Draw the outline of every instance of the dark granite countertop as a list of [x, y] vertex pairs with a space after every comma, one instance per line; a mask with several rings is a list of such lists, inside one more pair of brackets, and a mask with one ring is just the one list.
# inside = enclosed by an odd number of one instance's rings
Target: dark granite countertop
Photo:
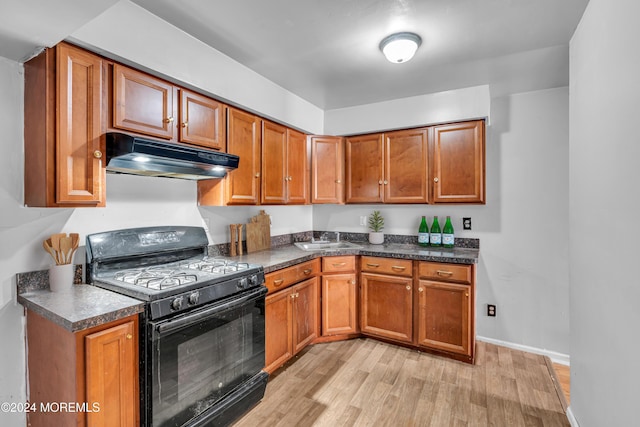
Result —
[[27, 308], [70, 331], [74, 332], [107, 323], [142, 312], [144, 308], [144, 302], [93, 286], [92, 285], [75, 285], [68, 292], [52, 292], [47, 289], [33, 290], [18, 294], [18, 302]]
[[324, 256], [355, 255], [377, 256], [382, 257], [464, 264], [477, 264], [479, 255], [479, 249], [457, 247], [449, 249], [445, 248], [421, 247], [415, 244], [397, 243], [389, 243], [381, 245], [373, 245], [368, 243], [354, 242], [362, 247], [357, 249], [327, 250], [310, 252], [300, 249], [294, 245], [281, 246], [262, 251], [235, 257], [235, 260], [263, 265], [266, 274], [267, 273], [294, 265], [305, 261]]

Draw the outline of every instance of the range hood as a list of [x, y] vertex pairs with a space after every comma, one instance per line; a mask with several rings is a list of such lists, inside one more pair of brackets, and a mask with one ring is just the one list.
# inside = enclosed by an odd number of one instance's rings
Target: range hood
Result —
[[229, 171], [237, 168], [239, 163], [239, 156], [223, 153], [208, 149], [188, 146], [114, 132], [107, 132], [106, 137], [106, 172], [177, 178], [192, 180], [223, 178]]

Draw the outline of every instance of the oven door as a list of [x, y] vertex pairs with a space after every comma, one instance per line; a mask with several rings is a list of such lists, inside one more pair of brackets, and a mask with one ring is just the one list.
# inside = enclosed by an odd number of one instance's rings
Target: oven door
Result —
[[267, 288], [262, 286], [209, 305], [204, 308], [166, 320], [149, 322], [150, 340], [146, 360], [151, 363], [147, 387], [147, 422], [155, 427], [193, 425], [199, 424], [198, 419], [207, 416], [207, 412], [216, 411], [215, 405], [227, 400], [237, 399], [237, 394], [247, 386], [241, 386], [260, 373], [265, 364], [265, 338], [264, 305]]

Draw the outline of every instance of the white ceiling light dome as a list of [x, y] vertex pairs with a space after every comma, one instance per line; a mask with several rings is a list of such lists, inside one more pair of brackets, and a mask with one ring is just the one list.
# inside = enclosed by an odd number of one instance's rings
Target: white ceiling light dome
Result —
[[401, 63], [409, 61], [414, 55], [418, 48], [421, 44], [422, 40], [420, 36], [414, 33], [408, 32], [401, 32], [399, 33], [395, 33], [384, 38], [380, 43], [379, 47], [387, 59], [388, 60], [393, 63]]

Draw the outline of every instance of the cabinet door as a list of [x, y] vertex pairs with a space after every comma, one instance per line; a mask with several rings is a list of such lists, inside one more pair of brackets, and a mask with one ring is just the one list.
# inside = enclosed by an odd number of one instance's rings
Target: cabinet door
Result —
[[225, 120], [225, 105], [212, 99], [184, 89], [180, 89], [180, 108], [179, 141], [205, 147], [224, 151], [226, 143]]
[[304, 204], [309, 202], [309, 181], [307, 147], [306, 135], [292, 129], [287, 129], [287, 157], [286, 164], [287, 204]]
[[347, 274], [331, 274], [322, 276], [322, 335], [325, 336], [357, 333], [357, 285], [355, 272]]
[[412, 298], [412, 277], [400, 277], [368, 273], [361, 273], [361, 330], [363, 334], [368, 334], [403, 342], [412, 342], [412, 325], [413, 321]]
[[265, 370], [270, 373], [274, 371], [293, 356], [292, 331], [293, 316], [292, 305], [292, 291], [287, 289], [266, 297], [265, 305]]
[[428, 203], [428, 147], [427, 128], [410, 130], [390, 132], [384, 134], [385, 171], [384, 176], [384, 203]]
[[239, 156], [241, 160], [238, 168], [227, 175], [226, 182], [226, 203], [233, 204], [255, 205], [260, 202], [260, 121], [258, 117], [233, 108], [228, 108], [228, 131], [227, 152]]
[[433, 127], [433, 169], [432, 173], [433, 187], [433, 203], [485, 203], [485, 140], [484, 121], [480, 120]]
[[172, 139], [174, 135], [175, 101], [175, 88], [169, 83], [146, 74], [114, 63], [113, 105], [114, 128], [132, 131], [162, 138]]
[[287, 128], [281, 125], [266, 121], [263, 121], [262, 130], [262, 173], [261, 204], [286, 204], [286, 179], [287, 143]]
[[471, 303], [470, 286], [466, 285], [424, 280], [420, 280], [418, 289], [419, 307], [418, 344], [421, 346], [453, 352], [471, 356]]
[[98, 403], [101, 410], [87, 412], [87, 426], [117, 426], [124, 427], [136, 425], [137, 387], [138, 379], [136, 349], [136, 333], [133, 320], [131, 321], [102, 331], [90, 334], [85, 337], [86, 375], [86, 400], [89, 404]]
[[292, 290], [293, 294], [294, 319], [292, 331], [293, 335], [293, 354], [297, 353], [319, 336], [319, 296], [318, 277], [313, 277], [302, 282], [294, 286]]
[[312, 136], [311, 141], [312, 159], [311, 184], [312, 188], [311, 193], [311, 200], [312, 204], [340, 204], [344, 203], [344, 141], [342, 137], [320, 136]]
[[346, 139], [346, 203], [374, 203], [383, 201], [383, 173], [384, 169], [383, 156], [383, 138], [382, 134], [375, 134], [371, 135], [360, 136]]
[[57, 140], [55, 157], [56, 161], [56, 203], [63, 205], [97, 205], [103, 201], [104, 185], [104, 175], [102, 159], [101, 136], [103, 132], [102, 107], [103, 62], [100, 58], [89, 53], [62, 43], [57, 49]]

